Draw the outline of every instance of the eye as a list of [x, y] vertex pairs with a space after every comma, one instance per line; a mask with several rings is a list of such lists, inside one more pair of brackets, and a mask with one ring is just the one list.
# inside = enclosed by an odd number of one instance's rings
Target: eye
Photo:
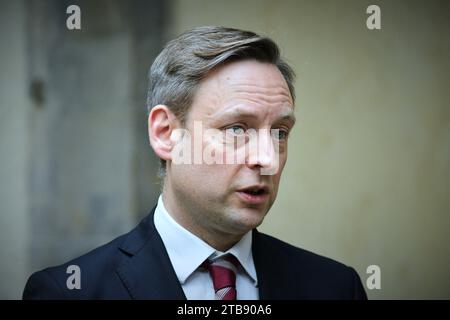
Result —
[[276, 130], [272, 130], [272, 135], [274, 139], [282, 141], [287, 140], [289, 134], [288, 131], [281, 129], [274, 129]]
[[233, 125], [233, 126], [226, 128], [225, 132], [227, 133], [225, 134], [237, 135], [241, 135], [245, 134], [246, 129], [241, 125]]

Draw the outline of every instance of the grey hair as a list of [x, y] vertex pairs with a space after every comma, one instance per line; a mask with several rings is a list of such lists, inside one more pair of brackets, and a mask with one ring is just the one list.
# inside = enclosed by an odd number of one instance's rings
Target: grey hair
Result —
[[[203, 26], [187, 31], [168, 43], [154, 61], [149, 72], [149, 82], [147, 100], [147, 107], [149, 112], [155, 106], [160, 104], [165, 105], [173, 112], [180, 122], [184, 125], [195, 93], [200, 81], [206, 77], [213, 69], [228, 62], [239, 60], [254, 60], [271, 63], [277, 66], [287, 83], [291, 96], [295, 102], [294, 82], [295, 74], [293, 70], [280, 56], [279, 48], [275, 42], [269, 38], [261, 36], [249, 31], [216, 26]], [[162, 159], [161, 164], [164, 173], [165, 163]]]

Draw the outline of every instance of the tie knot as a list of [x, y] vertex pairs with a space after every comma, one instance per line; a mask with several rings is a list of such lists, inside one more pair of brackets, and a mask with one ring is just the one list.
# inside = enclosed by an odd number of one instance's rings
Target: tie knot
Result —
[[240, 264], [237, 258], [231, 255], [228, 255], [221, 258], [211, 261], [207, 260], [201, 265], [208, 270], [212, 279], [214, 288], [216, 295], [216, 299], [221, 300], [236, 300], [236, 275]]

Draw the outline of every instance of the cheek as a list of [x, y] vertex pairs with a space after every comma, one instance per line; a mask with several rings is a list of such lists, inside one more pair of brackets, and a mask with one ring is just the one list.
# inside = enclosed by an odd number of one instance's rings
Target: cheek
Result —
[[182, 168], [178, 168], [178, 170], [174, 172], [174, 176], [178, 179], [179, 183], [185, 185], [185, 189], [189, 188], [193, 188], [205, 196], [210, 195], [214, 197], [214, 194], [223, 195], [231, 185], [234, 175], [236, 170], [233, 165], [207, 164], [201, 164], [187, 165]]
[[285, 149], [279, 153], [279, 159], [278, 157], [279, 165], [279, 169], [277, 175], [279, 180], [281, 174], [285, 166], [287, 159], [287, 150]]
[[280, 176], [285, 166], [287, 159], [287, 153], [283, 153], [285, 154], [280, 155], [280, 161], [279, 163], [280, 173], [279, 172]]
[[287, 159], [287, 154], [285, 153], [281, 154], [280, 153], [279, 162], [279, 166], [278, 171], [273, 177], [274, 187], [275, 185], [277, 190], [279, 185], [279, 184], [283, 170], [285, 166]]
[[217, 189], [217, 186], [221, 186], [224, 189], [228, 187], [236, 171], [235, 166], [227, 164], [214, 164], [208, 165], [209, 164], [204, 164], [199, 167], [197, 175], [201, 176], [202, 181], [208, 182], [209, 185], [204, 187], [208, 187], [210, 186]]
[[202, 154], [202, 163], [199, 167], [201, 168], [199, 173], [207, 179], [214, 180], [223, 184], [226, 184], [232, 177], [239, 168], [239, 165], [234, 162], [236, 162], [234, 157], [236, 153], [235, 149], [225, 142], [223, 134], [215, 132], [215, 135], [206, 135], [203, 145]]

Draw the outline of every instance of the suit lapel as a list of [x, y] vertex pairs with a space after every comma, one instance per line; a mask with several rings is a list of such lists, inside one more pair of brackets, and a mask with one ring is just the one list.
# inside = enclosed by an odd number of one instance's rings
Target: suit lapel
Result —
[[153, 222], [154, 208], [151, 213], [129, 234], [124, 242], [119, 249], [130, 257], [123, 264], [118, 267], [116, 271], [133, 299], [176, 299], [181, 300], [186, 298], [171, 263], [166, 250]]
[[276, 299], [283, 295], [284, 286], [283, 283], [283, 276], [277, 263], [281, 263], [276, 254], [268, 243], [264, 243], [259, 232], [255, 228], [252, 233], [253, 238], [252, 241], [252, 252], [256, 271], [258, 280], [259, 297], [261, 300]]

